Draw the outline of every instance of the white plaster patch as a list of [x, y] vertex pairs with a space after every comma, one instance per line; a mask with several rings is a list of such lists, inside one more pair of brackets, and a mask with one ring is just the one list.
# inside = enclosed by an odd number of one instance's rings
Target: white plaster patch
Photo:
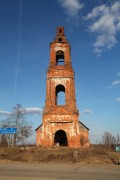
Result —
[[79, 124], [76, 124], [77, 130], [78, 135], [80, 132]]
[[44, 133], [42, 131], [40, 134], [41, 139], [42, 138], [44, 138]]
[[52, 132], [49, 132], [49, 138], [52, 139]]
[[[54, 48], [55, 53], [56, 52], [61, 50], [62, 51], [64, 52], [66, 49], [65, 47], [57, 46], [55, 47]], [[59, 45], [61, 45], [60, 43]]]
[[71, 136], [75, 136], [76, 135], [74, 131], [74, 128], [71, 128], [71, 132], [70, 130]]
[[51, 123], [51, 126], [54, 127], [55, 127], [55, 123]]
[[46, 119], [47, 121], [52, 122], [50, 121], [54, 121], [57, 122], [55, 121], [60, 122], [72, 122], [72, 117], [69, 115], [52, 115], [51, 117]]
[[45, 128], [45, 132], [49, 132], [49, 129], [48, 124]]
[[66, 86], [66, 82], [71, 80], [68, 78], [51, 78], [51, 82], [52, 80], [55, 84], [56, 87], [58, 84], [62, 84], [62, 85]]
[[72, 122], [72, 125], [70, 129], [70, 133], [69, 131], [70, 136], [76, 136], [74, 125]]

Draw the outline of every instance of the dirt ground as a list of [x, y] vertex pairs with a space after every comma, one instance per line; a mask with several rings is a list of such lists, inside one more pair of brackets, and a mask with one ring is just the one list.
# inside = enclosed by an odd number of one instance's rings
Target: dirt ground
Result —
[[93, 147], [85, 149], [86, 148], [79, 148], [79, 149], [63, 147], [47, 148], [47, 149], [39, 147], [18, 147], [14, 148], [0, 148], [0, 160], [1, 162], [6, 161], [12, 161], [31, 162], [39, 162], [37, 163], [43, 162], [47, 163], [51, 162], [56, 163], [72, 163], [91, 164], [100, 164], [98, 165], [107, 164], [115, 164], [117, 165], [120, 160], [120, 152], [115, 152], [115, 151], [111, 149], [107, 149], [102, 147]]

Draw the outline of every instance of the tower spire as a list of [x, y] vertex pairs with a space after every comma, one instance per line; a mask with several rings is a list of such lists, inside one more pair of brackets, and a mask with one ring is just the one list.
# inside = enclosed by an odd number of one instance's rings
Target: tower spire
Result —
[[60, 35], [64, 36], [64, 27], [63, 26], [59, 26], [58, 28], [57, 26], [57, 36], [62, 36]]

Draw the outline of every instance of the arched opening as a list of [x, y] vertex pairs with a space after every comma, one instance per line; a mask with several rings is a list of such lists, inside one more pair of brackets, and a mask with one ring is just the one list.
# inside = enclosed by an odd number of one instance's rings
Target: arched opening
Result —
[[62, 38], [58, 38], [58, 41], [61, 42], [62, 40]]
[[65, 105], [65, 87], [62, 85], [57, 85], [56, 88], [56, 105]]
[[67, 135], [66, 137], [66, 132], [62, 130], [57, 130], [59, 131], [56, 131], [54, 139], [54, 143], [55, 145], [64, 146], [68, 146]]
[[[56, 65], [64, 65], [64, 52], [60, 50], [61, 51], [57, 51], [56, 54]], [[62, 41], [62, 38], [59, 38], [59, 41]]]

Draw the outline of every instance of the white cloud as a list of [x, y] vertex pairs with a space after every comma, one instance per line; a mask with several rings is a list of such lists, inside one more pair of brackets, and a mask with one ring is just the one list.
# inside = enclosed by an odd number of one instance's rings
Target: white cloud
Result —
[[23, 113], [28, 114], [42, 114], [42, 109], [40, 108], [32, 107], [30, 108], [24, 108]]
[[113, 81], [111, 85], [107, 87], [107, 89], [119, 87], [120, 85], [120, 80], [117, 80]]
[[8, 116], [12, 113], [5, 111], [0, 111], [0, 115], [3, 115]]
[[120, 31], [120, 21], [117, 25], [117, 30]]
[[82, 114], [92, 114], [94, 112], [90, 109], [85, 109], [85, 110], [80, 113]]
[[117, 100], [116, 101], [120, 102], [120, 97], [119, 97], [115, 99]]
[[116, 75], [120, 76], [120, 72]]
[[58, 1], [63, 8], [64, 8], [64, 12], [70, 17], [77, 17], [80, 9], [82, 9], [84, 7], [83, 3], [80, 2], [80, 0], [58, 0]]
[[120, 86], [120, 80], [117, 80], [113, 81], [111, 86], [114, 87]]
[[116, 35], [120, 30], [120, 1], [117, 1], [109, 5], [105, 4], [95, 7], [91, 12], [87, 14], [87, 16], [83, 19], [87, 20], [91, 20], [90, 24], [88, 28], [90, 32], [98, 34], [97, 35], [97, 37], [95, 43], [93, 43], [93, 45], [95, 53], [99, 55], [105, 50], [111, 49], [116, 43], [117, 42]]
[[[42, 114], [42, 109], [40, 108], [33, 107], [29, 108], [25, 108], [21, 109], [21, 113], [24, 114]], [[12, 114], [11, 112], [4, 111], [0, 111], [0, 115], [3, 115], [8, 116]]]

